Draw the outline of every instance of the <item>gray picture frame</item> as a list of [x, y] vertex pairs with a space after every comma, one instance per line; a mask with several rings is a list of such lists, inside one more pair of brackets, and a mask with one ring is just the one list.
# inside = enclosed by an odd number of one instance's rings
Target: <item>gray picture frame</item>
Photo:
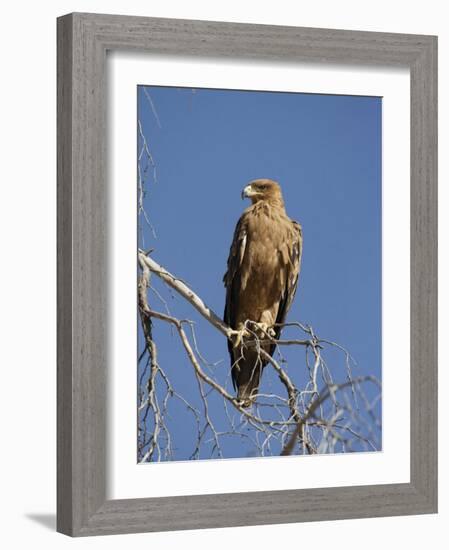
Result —
[[[57, 530], [71, 536], [208, 528], [429, 513], [437, 512], [437, 38], [433, 36], [287, 27], [92, 14], [74, 13], [58, 18], [58, 249], [58, 359]], [[107, 291], [108, 192], [106, 173], [106, 52], [116, 50], [223, 58], [245, 58], [409, 67], [411, 76], [411, 227], [411, 410], [411, 474], [410, 483], [135, 499], [106, 500], [106, 388], [108, 362], [105, 321], [108, 314]]]

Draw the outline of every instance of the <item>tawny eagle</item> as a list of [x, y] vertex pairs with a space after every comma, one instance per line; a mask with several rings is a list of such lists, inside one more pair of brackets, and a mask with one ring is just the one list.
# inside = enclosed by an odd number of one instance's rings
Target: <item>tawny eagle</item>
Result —
[[227, 264], [227, 270], [223, 279], [226, 289], [226, 302], [224, 314], [224, 321], [237, 332], [234, 341], [228, 341], [231, 364], [232, 381], [237, 392], [237, 397], [246, 408], [251, 405], [257, 393], [263, 368], [268, 362], [257, 349], [255, 339], [266, 340], [261, 346], [264, 351], [272, 356], [277, 345], [269, 338], [279, 339], [281, 331], [280, 324], [284, 323], [296, 291], [300, 269], [302, 250], [302, 232], [300, 224], [287, 216], [279, 183], [269, 179], [258, 179], [249, 183], [242, 191], [242, 198], [249, 198], [252, 204], [243, 213], [236, 226]]

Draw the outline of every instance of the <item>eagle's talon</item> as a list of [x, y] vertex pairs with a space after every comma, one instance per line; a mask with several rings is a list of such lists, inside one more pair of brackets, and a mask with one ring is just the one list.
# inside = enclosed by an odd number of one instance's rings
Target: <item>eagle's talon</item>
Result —
[[273, 338], [276, 334], [274, 330], [271, 326], [264, 322], [260, 322], [258, 323], [254, 323], [255, 327], [261, 332], [262, 336], [267, 336]]
[[236, 330], [232, 331], [231, 337], [232, 339], [233, 347], [236, 348], [240, 347], [245, 337], [249, 337], [250, 335], [249, 331], [245, 328], [244, 328], [240, 330]]

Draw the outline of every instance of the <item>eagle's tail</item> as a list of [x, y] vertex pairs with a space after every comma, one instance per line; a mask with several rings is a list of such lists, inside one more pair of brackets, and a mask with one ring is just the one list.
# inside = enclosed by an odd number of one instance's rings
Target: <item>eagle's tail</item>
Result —
[[234, 356], [234, 360], [232, 368], [232, 377], [234, 386], [237, 391], [237, 398], [245, 408], [250, 407], [253, 403], [257, 395], [263, 368], [267, 362], [262, 361], [259, 354], [254, 350], [250, 350], [246, 349], [238, 358]]

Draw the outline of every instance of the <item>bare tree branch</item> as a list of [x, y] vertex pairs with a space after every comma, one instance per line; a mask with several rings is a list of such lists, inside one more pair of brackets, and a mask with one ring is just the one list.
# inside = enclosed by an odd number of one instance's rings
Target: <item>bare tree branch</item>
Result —
[[141, 267], [145, 266], [181, 295], [207, 320], [224, 335], [231, 340], [235, 332], [223, 322], [219, 316], [209, 307], [204, 303], [202, 299], [181, 280], [170, 273], [150, 257], [145, 254], [143, 250], [138, 250], [138, 257]]

